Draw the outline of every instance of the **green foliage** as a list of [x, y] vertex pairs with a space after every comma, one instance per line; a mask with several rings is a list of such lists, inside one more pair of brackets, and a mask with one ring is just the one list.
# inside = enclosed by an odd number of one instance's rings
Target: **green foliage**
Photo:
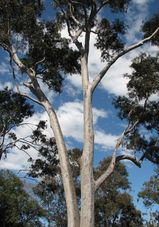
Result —
[[51, 88], [52, 88], [56, 91], [60, 92], [62, 84], [64, 78], [62, 73], [75, 73], [79, 70], [79, 66], [77, 60], [79, 56], [79, 53], [69, 48], [69, 41], [61, 38], [59, 32], [59, 28], [57, 24], [51, 21], [47, 22], [39, 22], [37, 25], [36, 32], [28, 39], [29, 45], [29, 49], [27, 55], [22, 59], [25, 64], [29, 67], [33, 67], [37, 75]]
[[145, 182], [143, 188], [141, 192], [139, 192], [138, 196], [144, 200], [144, 202], [145, 206], [150, 207], [148, 206], [152, 206], [156, 204], [159, 205], [159, 166], [156, 170], [156, 174], [154, 176], [150, 177], [149, 181]]
[[[110, 0], [109, 3], [111, 9], [115, 12], [122, 11], [120, 12], [124, 11], [127, 11], [128, 5], [131, 0], [114, 0], [116, 1]], [[104, 2], [103, 0], [102, 2]]]
[[[158, 165], [155, 171], [155, 174], [152, 176], [150, 178], [147, 182], [145, 182], [142, 189], [138, 194], [139, 198], [142, 198], [145, 206], [148, 208], [153, 208], [152, 211], [147, 210], [150, 217], [148, 221], [146, 221], [146, 226], [149, 227], [157, 227], [159, 224], [159, 213], [158, 209], [159, 205], [159, 169]], [[156, 208], [156, 212], [155, 210]]]
[[125, 29], [123, 22], [117, 20], [113, 22], [111, 22], [108, 20], [104, 18], [105, 19], [102, 19], [97, 28], [97, 38], [96, 47], [101, 50], [101, 56], [103, 60], [110, 60], [112, 56], [116, 53], [117, 53], [123, 49], [124, 45], [122, 41], [118, 36], [118, 34], [123, 33], [124, 33]]
[[131, 67], [134, 69], [131, 75], [124, 75], [130, 79], [127, 85], [128, 89], [128, 96], [123, 97], [119, 97], [114, 100], [115, 107], [119, 109], [119, 117], [122, 119], [127, 119], [130, 125], [136, 124], [132, 132], [127, 135], [123, 144], [128, 149], [133, 149], [135, 153], [137, 151], [142, 151], [141, 161], [145, 158], [155, 163], [159, 163], [158, 140], [159, 129], [158, 125], [159, 121], [159, 103], [158, 99], [155, 99], [152, 97], [158, 94], [159, 87], [159, 83], [158, 76], [159, 68], [158, 55], [155, 57], [147, 56], [145, 53], [133, 60]]
[[24, 119], [32, 116], [33, 112], [33, 107], [28, 103], [27, 103], [25, 98], [14, 92], [7, 88], [5, 89], [0, 91], [0, 137], [1, 141], [0, 148], [0, 160], [1, 158], [3, 153], [7, 154], [7, 150], [11, 147], [8, 145], [8, 147], [5, 143], [5, 138], [8, 134], [10, 140], [14, 142], [17, 138], [15, 134], [11, 131], [13, 128], [18, 126], [22, 123]]
[[13, 92], [13, 91], [7, 89], [0, 91], [0, 121], [2, 125], [1, 125], [0, 129], [3, 129], [3, 125], [4, 126], [9, 130], [13, 127], [21, 123], [22, 123], [23, 119], [29, 117], [31, 117], [33, 113], [32, 106], [26, 102], [26, 99], [18, 94]]
[[35, 31], [36, 25], [36, 17], [39, 16], [43, 7], [39, 2], [38, 0], [31, 1], [21, 0], [17, 0], [9, 1], [11, 0], [8, 0], [4, 1], [0, 1], [0, 40], [4, 42], [6, 45], [10, 44], [13, 38], [13, 34], [19, 34], [20, 36], [21, 33], [26, 37]]
[[[44, 8], [42, 1], [35, 0], [33, 1], [26, 1], [16, 0], [12, 1], [8, 0], [9, 1], [0, 1], [0, 42], [3, 48], [9, 48], [13, 45], [16, 50], [21, 58], [22, 62], [28, 67], [33, 68], [38, 76], [45, 83], [51, 88], [60, 93], [61, 89], [63, 80], [64, 79], [63, 74], [70, 73], [74, 73], [79, 72], [79, 67], [78, 63], [79, 53], [69, 48], [69, 40], [61, 38], [59, 31], [61, 27], [56, 21], [46, 21], [41, 17], [42, 11]], [[24, 68], [23, 73], [27, 70]]]
[[[111, 226], [115, 227], [120, 226], [143, 226], [142, 221], [141, 212], [136, 209], [133, 204], [131, 196], [125, 190], [130, 189], [130, 185], [128, 181], [128, 174], [126, 169], [124, 165], [120, 163], [119, 162], [116, 166], [115, 170], [111, 176], [104, 182], [98, 190], [95, 196], [95, 214], [96, 226], [99, 227]], [[96, 177], [100, 176], [104, 169], [108, 166], [110, 162], [109, 158], [103, 160], [95, 170], [95, 173]]]
[[62, 185], [61, 178], [57, 179], [54, 177], [52, 177], [47, 175], [45, 176], [44, 176], [42, 181], [33, 189], [34, 193], [41, 204], [41, 205], [45, 211], [47, 220], [49, 225], [51, 226], [52, 224], [55, 226], [62, 227], [66, 226], [67, 227], [67, 216], [66, 205], [65, 200], [63, 187]]
[[[157, 14], [153, 16], [150, 20], [145, 23], [143, 27], [143, 32], [145, 33], [145, 37], [146, 37], [153, 33], [155, 29], [157, 29], [159, 22], [159, 11]], [[159, 37], [156, 33], [156, 36], [151, 40], [152, 44], [157, 45], [159, 44]]]
[[[141, 54], [140, 56], [133, 60], [133, 62], [131, 66], [133, 69], [134, 70], [132, 74], [130, 75], [126, 75], [130, 80], [128, 83], [127, 88], [128, 86], [129, 95], [131, 98], [138, 99], [139, 101], [145, 98], [145, 99], [149, 98], [152, 94], [157, 94], [159, 87], [158, 79], [159, 65], [159, 56], [153, 57], [149, 55], [148, 56], [145, 54]], [[141, 85], [142, 83], [142, 87]]]
[[[40, 147], [39, 150], [39, 157], [40, 158], [36, 159], [35, 163], [31, 165], [32, 170], [30, 173], [31, 175], [35, 177], [39, 176], [43, 176], [48, 175], [51, 173], [51, 175], [56, 175], [59, 170], [59, 165], [58, 167], [59, 161], [59, 160], [57, 156], [57, 149], [55, 141], [51, 137], [51, 139], [42, 142]], [[52, 150], [56, 150], [55, 151], [53, 154]], [[46, 160], [46, 159], [48, 159], [47, 163]]]
[[[48, 140], [42, 132], [41, 127], [38, 127], [38, 129], [34, 131], [32, 137], [33, 141], [39, 142], [41, 145], [39, 151], [39, 158], [35, 160], [32, 164], [28, 175], [32, 177], [40, 177], [41, 181], [34, 188], [34, 192], [38, 200], [40, 200], [42, 206], [46, 212], [46, 217], [49, 223], [54, 223], [55, 226], [62, 227], [67, 226], [67, 215], [66, 206], [63, 187], [62, 182], [58, 156], [57, 151], [56, 143], [54, 137]], [[79, 200], [80, 193], [79, 180], [79, 165], [78, 161], [81, 153], [77, 148], [72, 150], [68, 151], [73, 174], [76, 185], [76, 189]]]
[[24, 227], [22, 226], [28, 227], [43, 226], [40, 222], [40, 218], [45, 217], [43, 209], [39, 206], [35, 200], [34, 200], [25, 192], [23, 183], [12, 173], [8, 171], [1, 170], [0, 173], [0, 222], [1, 226], [10, 227]]

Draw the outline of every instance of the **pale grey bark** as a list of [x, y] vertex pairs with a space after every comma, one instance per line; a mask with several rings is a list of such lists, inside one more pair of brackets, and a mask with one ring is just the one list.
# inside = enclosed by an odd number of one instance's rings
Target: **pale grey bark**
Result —
[[94, 185], [93, 168], [93, 164], [94, 144], [94, 138], [93, 121], [91, 93], [89, 88], [86, 89], [84, 100], [84, 143], [83, 152], [81, 160], [81, 210], [80, 223], [80, 227], [86, 226], [90, 227], [94, 226]]

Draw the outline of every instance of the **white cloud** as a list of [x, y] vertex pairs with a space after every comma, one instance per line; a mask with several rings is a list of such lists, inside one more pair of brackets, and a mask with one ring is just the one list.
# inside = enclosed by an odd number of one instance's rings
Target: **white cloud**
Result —
[[[57, 113], [59, 118], [60, 124], [64, 133], [65, 137], [71, 137], [75, 139], [76, 141], [81, 142], [83, 141], [83, 106], [81, 102], [69, 102], [67, 103], [66, 103], [58, 109]], [[95, 130], [95, 144], [101, 146], [105, 149], [109, 148], [113, 148], [115, 144], [118, 137], [119, 136], [104, 133], [102, 130], [101, 132], [99, 127], [98, 130]], [[94, 125], [97, 125], [98, 123], [99, 118], [104, 118], [108, 117], [107, 112], [101, 109], [99, 110], [100, 109], [93, 108], [94, 121]]]
[[10, 72], [10, 70], [7, 63], [3, 62], [0, 64], [0, 75], [7, 74], [11, 73]]
[[[66, 102], [68, 103], [64, 103], [62, 106], [61, 105], [57, 111], [57, 114], [59, 118], [59, 121], [65, 137], [71, 137], [75, 139], [76, 141], [81, 142], [83, 141], [83, 106], [82, 102]], [[107, 117], [107, 113], [103, 110], [99, 110], [95, 108], [93, 108], [94, 120], [94, 124], [97, 124], [98, 119]]]
[[68, 103], [63, 104], [65, 105], [60, 106], [57, 112], [57, 116], [58, 114], [60, 124], [63, 130], [64, 135], [67, 137], [72, 137], [78, 141], [80, 141], [81, 142], [83, 138], [83, 113], [82, 104], [78, 102], [70, 102]]
[[104, 78], [102, 82], [102, 87], [108, 91], [109, 91], [109, 93], [117, 95], [126, 95], [127, 91], [127, 89], [126, 85], [128, 81], [128, 79], [122, 76], [127, 73], [131, 73], [132, 71], [132, 69], [130, 67], [131, 62], [130, 59], [125, 56], [125, 57], [119, 59], [110, 69], [107, 74]]
[[95, 134], [95, 143], [99, 145], [100, 145], [104, 146], [102, 147], [106, 149], [110, 148], [114, 148], [118, 138], [119, 138], [119, 136], [110, 134], [107, 134], [101, 131], [96, 131]]
[[[72, 84], [71, 85], [76, 89], [76, 92], [80, 91], [81, 92], [82, 85], [81, 76], [79, 74], [75, 74], [71, 76], [68, 76], [67, 78], [68, 82]], [[67, 88], [68, 90], [68, 85]], [[72, 94], [71, 92], [70, 94]]]
[[9, 159], [8, 161], [8, 157], [6, 160], [1, 160], [0, 168], [5, 169], [14, 170], [18, 170], [22, 169], [21, 163], [23, 162], [21, 161], [24, 160], [28, 157], [26, 157], [23, 159], [22, 158], [20, 155], [20, 163], [16, 162], [18, 161], [17, 158], [14, 162], [14, 158], [19, 155], [18, 154], [17, 152], [16, 156], [11, 154], [10, 155], [12, 156], [9, 156], [10, 161]]
[[132, 44], [133, 43], [137, 42], [142, 36], [141, 29], [144, 23], [144, 22], [148, 20], [150, 11], [149, 10], [149, 5], [155, 0], [133, 0], [132, 3], [128, 9], [126, 20], [125, 22], [127, 23], [129, 28], [128, 29], [126, 36], [127, 42]]
[[5, 83], [0, 83], [0, 90], [2, 90], [7, 87], [9, 88], [7, 89], [12, 89], [13, 88], [13, 84], [10, 82], [3, 82]]
[[141, 5], [139, 6], [147, 4], [152, 1], [154, 0], [134, 0], [132, 1], [134, 4]]

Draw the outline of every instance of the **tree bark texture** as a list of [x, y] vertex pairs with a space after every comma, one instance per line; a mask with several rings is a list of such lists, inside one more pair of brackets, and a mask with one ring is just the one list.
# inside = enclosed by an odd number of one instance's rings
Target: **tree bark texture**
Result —
[[76, 195], [75, 190], [73, 179], [71, 172], [71, 169], [67, 153], [67, 149], [65, 144], [64, 141], [63, 135], [56, 115], [51, 106], [47, 101], [44, 105], [48, 114], [50, 120], [50, 124], [54, 134], [56, 140], [58, 151], [60, 163], [62, 178], [64, 187], [66, 202], [67, 209], [68, 225], [70, 227], [79, 227], [79, 212], [77, 204], [77, 199]]
[[92, 227], [94, 226], [94, 188], [93, 167], [93, 162], [94, 142], [93, 119], [91, 93], [89, 87], [86, 90], [84, 100], [84, 144], [82, 157], [81, 164], [81, 210], [80, 223], [80, 227], [85, 227], [83, 226]]

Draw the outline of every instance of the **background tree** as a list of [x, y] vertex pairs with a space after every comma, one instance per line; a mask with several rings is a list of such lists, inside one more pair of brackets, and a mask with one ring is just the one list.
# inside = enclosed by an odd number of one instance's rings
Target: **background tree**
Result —
[[3, 227], [12, 227], [10, 226], [16, 227], [20, 227], [24, 226], [27, 227], [34, 226], [32, 227], [38, 226], [42, 226], [41, 221], [40, 223], [40, 218], [45, 218], [45, 214], [43, 209], [39, 206], [37, 202], [30, 197], [25, 191], [23, 183], [12, 173], [8, 171], [1, 170], [0, 173], [0, 225]]
[[[40, 144], [38, 152], [38, 157], [35, 161], [30, 159], [31, 163], [31, 167], [30, 167], [28, 175], [34, 178], [41, 178], [40, 182], [33, 188], [34, 195], [35, 194], [37, 199], [46, 212], [46, 216], [49, 226], [55, 225], [61, 227], [67, 226], [67, 214], [66, 205], [63, 186], [62, 181], [58, 155], [56, 143], [54, 138], [48, 139], [44, 133], [44, 128], [38, 127], [33, 132], [31, 137], [33, 142]], [[79, 159], [81, 152], [79, 149], [68, 150], [68, 152], [70, 159], [70, 163], [72, 168], [74, 180], [76, 187], [77, 194], [80, 195], [79, 177]], [[80, 200], [80, 196], [79, 196], [78, 200]]]
[[[95, 198], [95, 216], [96, 226], [142, 226], [142, 221], [141, 213], [137, 210], [132, 202], [132, 198], [126, 191], [130, 189], [130, 184], [128, 180], [128, 174], [124, 164], [118, 163], [111, 177], [110, 177], [103, 183], [101, 187], [97, 192]], [[43, 145], [39, 151], [39, 158], [33, 162], [30, 169], [29, 176], [34, 177], [40, 177], [41, 180], [33, 190], [41, 204], [47, 212], [47, 219], [50, 227], [52, 222], [56, 226], [62, 227], [67, 226], [66, 205], [64, 197], [64, 193], [59, 165], [59, 161], [57, 157], [57, 148], [54, 140], [53, 139], [54, 147], [49, 145], [49, 146], [44, 148]], [[78, 196], [79, 206], [80, 208], [80, 190], [79, 167], [79, 159], [81, 152], [79, 149], [68, 150], [68, 153], [70, 158], [70, 162], [73, 172], [74, 180], [76, 188], [76, 192]], [[94, 168], [94, 173], [96, 178], [100, 175], [104, 168], [109, 165], [110, 158], [102, 160], [96, 168]], [[41, 138], [37, 134], [33, 133], [35, 138]], [[47, 143], [47, 139], [45, 142]]]
[[[112, 65], [122, 56], [147, 42], [156, 35], [159, 29], [158, 27], [148, 36], [139, 42], [128, 47], [123, 43], [122, 34], [127, 31], [123, 21], [120, 21], [117, 13], [122, 13], [127, 11], [129, 0], [111, 1], [95, 0], [85, 1], [59, 0], [53, 1], [55, 9], [58, 15], [54, 20], [46, 21], [42, 19], [42, 11], [44, 8], [42, 2], [36, 1], [0, 1], [0, 46], [9, 54], [13, 71], [13, 77], [18, 91], [22, 95], [41, 105], [48, 114], [58, 150], [60, 167], [65, 194], [67, 210], [68, 227], [75, 227], [82, 226], [94, 227], [94, 196], [96, 191], [109, 175], [113, 172], [116, 162], [125, 159], [131, 160], [139, 166], [141, 165], [134, 156], [127, 155], [115, 157], [117, 150], [123, 142], [124, 137], [129, 136], [134, 129], [137, 123], [131, 121], [127, 128], [117, 142], [112, 157], [110, 164], [104, 171], [98, 179], [94, 180], [93, 167], [94, 143], [94, 133], [93, 122], [92, 101], [93, 95], [100, 82]], [[79, 215], [78, 203], [68, 154], [66, 146], [53, 103], [49, 102], [47, 96], [42, 89], [41, 82], [48, 85], [50, 89], [60, 92], [64, 77], [63, 74], [68, 73], [80, 72], [82, 83], [84, 114], [84, 134], [83, 149], [80, 161], [81, 195], [80, 218]], [[95, 77], [93, 81], [90, 80], [90, 72], [88, 66], [90, 42], [91, 32], [96, 33], [97, 39], [96, 46], [101, 52], [101, 57], [106, 64]], [[77, 52], [69, 48], [69, 41], [60, 37], [60, 30], [63, 26], [67, 27], [71, 42], [75, 44]], [[108, 10], [113, 13], [112, 17], [106, 17], [103, 12], [100, 20], [97, 19], [102, 10]], [[25, 94], [21, 92], [20, 86], [22, 82], [31, 94]], [[15, 75], [14, 65], [17, 65], [21, 74]], [[84, 38], [83, 44], [78, 40], [82, 34]], [[156, 160], [156, 153], [155, 156], [152, 161]], [[112, 20], [115, 16], [117, 20]], [[144, 155], [146, 158], [150, 155]]]
[[31, 159], [31, 167], [29, 171], [29, 176], [36, 178], [40, 177], [41, 181], [33, 188], [34, 193], [39, 201], [41, 205], [46, 211], [46, 216], [49, 226], [55, 225], [56, 226], [65, 226], [67, 222], [66, 213], [66, 205], [64, 196], [64, 192], [62, 183], [61, 178], [57, 148], [56, 143], [54, 138], [47, 138], [43, 131], [44, 128], [39, 127], [33, 131], [31, 138], [33, 142], [40, 145], [38, 151], [38, 159], [34, 160]]
[[[158, 140], [158, 135], [159, 131], [158, 126], [159, 100], [154, 96], [158, 94], [159, 85], [158, 80], [159, 65], [158, 60], [158, 55], [155, 57], [149, 56], [145, 54], [141, 54], [141, 56], [137, 57], [133, 62], [131, 66], [133, 69], [133, 73], [130, 75], [124, 75], [130, 79], [127, 85], [128, 89], [128, 97], [119, 97], [114, 101], [115, 107], [119, 108], [119, 117], [122, 119], [127, 119], [128, 122], [135, 125], [134, 129], [129, 134], [125, 139], [122, 146], [126, 146], [127, 150], [134, 151], [134, 156], [137, 151], [141, 152], [140, 159], [140, 163], [146, 158], [151, 161], [157, 164], [159, 163]], [[143, 84], [143, 86], [140, 85]]]
[[152, 227], [150, 226], [154, 226], [157, 227], [159, 224], [159, 213], [157, 208], [155, 212], [155, 206], [159, 207], [159, 167], [157, 167], [155, 171], [155, 172], [154, 176], [150, 177], [149, 181], [145, 182], [143, 186], [143, 189], [139, 192], [138, 196], [143, 199], [144, 205], [148, 208], [149, 208], [153, 207], [153, 210], [150, 215], [150, 221], [147, 222], [147, 226]]
[[[133, 60], [131, 66], [133, 70], [133, 73], [129, 75], [127, 74], [124, 76], [130, 79], [127, 85], [128, 91], [128, 97], [123, 96], [123, 97], [120, 96], [114, 100], [115, 107], [119, 109], [119, 116], [122, 120], [125, 119], [128, 121], [128, 124], [133, 124], [135, 126], [131, 132], [125, 139], [123, 142], [123, 146], [126, 147], [127, 151], [134, 150], [134, 156], [138, 150], [140, 153], [140, 164], [145, 158], [157, 164], [159, 163], [158, 140], [158, 135], [159, 131], [158, 126], [158, 116], [159, 108], [158, 110], [159, 102], [157, 97], [159, 86], [158, 80], [159, 66], [159, 56], [157, 52], [156, 56], [151, 56], [145, 53], [143, 53]], [[145, 32], [145, 36], [151, 33], [152, 30], [157, 28], [159, 21], [159, 17], [157, 13], [156, 15], [152, 17], [150, 21], [146, 22], [143, 27], [143, 31]], [[158, 36], [156, 36], [151, 39], [152, 44], [158, 45]]]
[[[132, 201], [131, 195], [126, 191], [131, 189], [130, 188], [130, 184], [128, 180], [128, 174], [126, 168], [123, 163], [118, 163], [116, 166], [114, 171], [101, 186], [98, 190], [95, 197], [95, 222], [97, 227], [107, 227], [111, 226], [115, 227], [120, 226], [143, 226], [143, 221], [142, 216], [140, 211], [136, 209]], [[103, 160], [99, 164], [95, 170], [95, 175], [96, 177], [100, 176], [101, 173], [105, 167], [109, 165], [110, 159], [111, 158], [107, 158]]]
[[[143, 32], [145, 33], [145, 37], [148, 35], [150, 35], [154, 28], [155, 30], [158, 26], [159, 22], [159, 13], [156, 13], [156, 14], [152, 16], [150, 20], [146, 22], [143, 26]], [[157, 45], [158, 47], [159, 41], [159, 40], [158, 36], [153, 37], [151, 40], [151, 42], [153, 45]]]
[[31, 106], [28, 102], [27, 103], [25, 98], [7, 88], [5, 89], [0, 91], [0, 158], [1, 160], [3, 154], [7, 155], [7, 153], [10, 149], [14, 147], [14, 144], [17, 139], [15, 133], [11, 130], [18, 126], [22, 124], [23, 120], [27, 118], [32, 116], [33, 112], [33, 106]]

